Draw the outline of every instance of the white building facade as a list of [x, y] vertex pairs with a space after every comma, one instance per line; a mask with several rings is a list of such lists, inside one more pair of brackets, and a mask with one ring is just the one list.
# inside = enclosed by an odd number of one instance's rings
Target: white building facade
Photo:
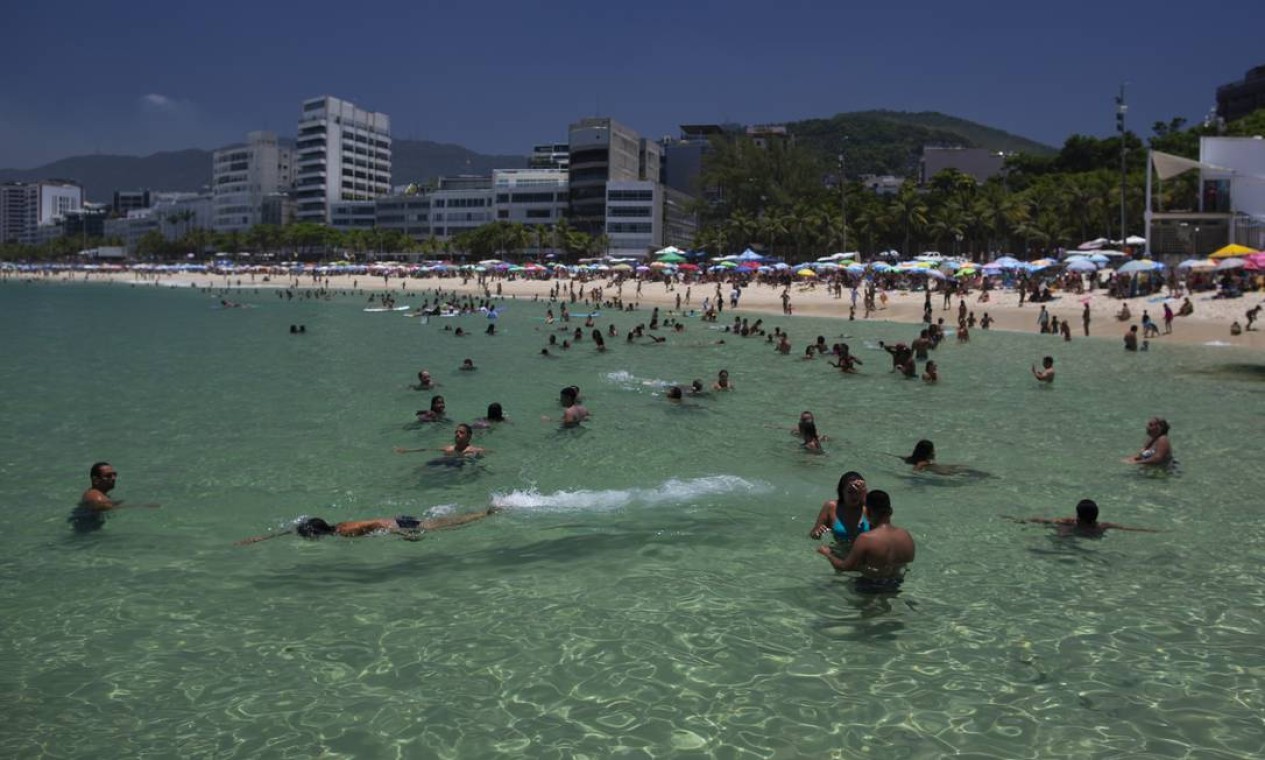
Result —
[[613, 181], [606, 183], [605, 212], [605, 227], [610, 255], [645, 257], [652, 251], [662, 247], [663, 235], [663, 191], [660, 183], [649, 181]]
[[248, 134], [246, 143], [220, 149], [213, 153], [212, 186], [214, 214], [213, 227], [217, 232], [244, 231], [263, 222], [265, 197], [289, 191], [294, 181], [294, 149], [280, 143], [274, 133], [258, 131]]
[[295, 192], [297, 221], [332, 224], [332, 207], [335, 203], [372, 201], [391, 192], [391, 151], [390, 120], [386, 114], [366, 111], [349, 102], [328, 96], [303, 101], [295, 149]]
[[39, 226], [48, 224], [72, 211], [83, 209], [83, 192], [80, 186], [72, 182], [56, 181], [46, 181], [31, 183], [0, 183], [0, 242], [37, 243]]

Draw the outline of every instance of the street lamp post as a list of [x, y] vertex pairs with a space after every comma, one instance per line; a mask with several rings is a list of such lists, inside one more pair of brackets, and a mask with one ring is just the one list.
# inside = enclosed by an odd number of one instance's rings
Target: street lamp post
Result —
[[841, 151], [838, 155], [839, 176], [838, 178], [840, 189], [841, 202], [842, 232], [842, 252], [847, 253], [847, 217], [846, 194], [846, 184], [844, 176], [844, 156]]
[[1125, 116], [1128, 107], [1125, 102], [1125, 84], [1121, 84], [1119, 94], [1116, 99], [1117, 110], [1116, 117], [1117, 130], [1120, 142], [1121, 189], [1120, 202], [1120, 237], [1122, 249], [1127, 238], [1126, 227], [1126, 184], [1127, 178], [1125, 128]]

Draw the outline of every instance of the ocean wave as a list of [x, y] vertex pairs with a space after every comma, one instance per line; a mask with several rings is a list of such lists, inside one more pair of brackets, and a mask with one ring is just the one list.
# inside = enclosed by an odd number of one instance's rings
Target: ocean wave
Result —
[[715, 475], [688, 479], [670, 479], [653, 488], [560, 491], [544, 494], [532, 489], [492, 494], [492, 504], [498, 508], [561, 512], [578, 511], [609, 511], [636, 505], [657, 506], [688, 503], [702, 497], [737, 493], [750, 494], [767, 492], [772, 488], [765, 482], [751, 481], [735, 475]]
[[625, 370], [611, 371], [605, 375], [606, 381], [630, 390], [635, 389], [639, 386], [658, 388], [665, 388], [672, 385], [679, 384], [671, 380], [640, 378]]

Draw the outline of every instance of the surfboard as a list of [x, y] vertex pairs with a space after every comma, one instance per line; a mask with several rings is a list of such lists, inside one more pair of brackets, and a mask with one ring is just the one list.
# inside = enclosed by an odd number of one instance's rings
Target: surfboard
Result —
[[371, 307], [362, 309], [365, 312], [372, 313], [391, 312], [406, 311], [412, 308], [412, 307], [405, 305], [391, 308], [377, 307]]

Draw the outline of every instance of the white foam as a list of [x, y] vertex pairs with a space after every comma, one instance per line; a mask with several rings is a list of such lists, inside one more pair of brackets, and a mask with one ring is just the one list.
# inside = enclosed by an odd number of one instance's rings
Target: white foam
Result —
[[717, 475], [690, 479], [670, 479], [653, 488], [559, 491], [545, 495], [533, 489], [492, 494], [492, 505], [500, 508], [555, 512], [588, 511], [610, 511], [636, 505], [657, 506], [687, 503], [705, 496], [739, 493], [762, 493], [771, 490], [767, 483], [750, 481], [736, 475]]
[[1231, 346], [1231, 343], [1217, 340], [1215, 340], [1202, 343], [1206, 346], [1223, 347]]
[[640, 386], [656, 388], [664, 388], [678, 383], [674, 381], [648, 378], [640, 378], [625, 370], [611, 371], [604, 376], [606, 380], [627, 390], [632, 390]]

